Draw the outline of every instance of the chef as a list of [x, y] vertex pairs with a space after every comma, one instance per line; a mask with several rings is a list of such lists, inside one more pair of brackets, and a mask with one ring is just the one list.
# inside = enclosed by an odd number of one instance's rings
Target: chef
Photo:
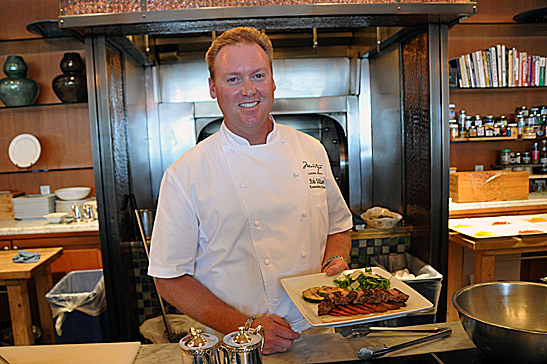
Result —
[[351, 244], [349, 230], [352, 226], [351, 214], [334, 179], [325, 150], [317, 139], [289, 127], [277, 124], [271, 114], [276, 86], [272, 74], [273, 49], [268, 36], [252, 28], [240, 27], [225, 32], [213, 42], [206, 55], [210, 74], [209, 83], [210, 95], [216, 99], [224, 117], [220, 131], [199, 143], [167, 169], [162, 179], [151, 245], [149, 274], [155, 277], [160, 295], [186, 314], [222, 335], [235, 331], [247, 322], [263, 326], [265, 342], [263, 350], [265, 354], [286, 351], [302, 332], [310, 327], [284, 291], [279, 279], [322, 272], [333, 275], [346, 269]]

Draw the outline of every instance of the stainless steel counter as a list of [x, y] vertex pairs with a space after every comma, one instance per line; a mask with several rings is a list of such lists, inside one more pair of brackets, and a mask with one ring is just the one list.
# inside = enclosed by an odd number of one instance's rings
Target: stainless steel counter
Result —
[[[304, 335], [292, 345], [288, 352], [263, 356], [263, 364], [294, 364], [345, 361], [357, 360], [357, 353], [363, 346], [376, 345], [385, 345], [390, 346], [416, 339], [424, 336], [411, 333], [375, 333], [362, 338], [354, 338], [350, 339], [334, 334]], [[466, 334], [460, 322], [450, 322], [448, 323], [414, 326], [423, 328], [446, 327], [452, 328], [452, 335], [446, 338], [426, 343], [389, 354], [385, 357], [411, 355], [473, 348], [475, 347]], [[182, 354], [177, 343], [163, 344], [142, 345], [133, 364], [159, 364], [180, 362]]]

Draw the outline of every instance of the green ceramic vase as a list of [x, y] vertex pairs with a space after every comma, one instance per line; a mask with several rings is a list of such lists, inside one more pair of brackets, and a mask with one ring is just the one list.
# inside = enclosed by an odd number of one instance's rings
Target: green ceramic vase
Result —
[[35, 81], [26, 77], [28, 73], [28, 69], [27, 65], [21, 56], [8, 56], [4, 64], [3, 69], [7, 77], [0, 80], [0, 100], [7, 106], [22, 106], [31, 105], [35, 103], [37, 99], [39, 91], [39, 86]]

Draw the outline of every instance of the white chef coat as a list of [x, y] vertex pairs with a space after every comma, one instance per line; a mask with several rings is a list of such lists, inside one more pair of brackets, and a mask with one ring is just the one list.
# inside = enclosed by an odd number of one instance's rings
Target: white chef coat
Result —
[[162, 180], [150, 252], [149, 275], [162, 278], [171, 278], [189, 274], [225, 302], [246, 314], [275, 314], [282, 317], [298, 332], [309, 327], [280, 284], [280, 278], [309, 274], [319, 272], [326, 244], [327, 235], [345, 231], [352, 227], [352, 217], [332, 174], [326, 152], [318, 140], [287, 126], [276, 124], [272, 119], [274, 126], [265, 144], [251, 146], [247, 140], [232, 133], [223, 123], [220, 130], [194, 147], [167, 169]]

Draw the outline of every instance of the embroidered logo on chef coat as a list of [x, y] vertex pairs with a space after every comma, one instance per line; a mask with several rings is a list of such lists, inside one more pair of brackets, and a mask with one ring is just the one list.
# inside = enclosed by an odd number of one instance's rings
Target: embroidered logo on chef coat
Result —
[[306, 161], [302, 161], [302, 169], [307, 173], [309, 184], [309, 189], [326, 189], [325, 177], [322, 170], [323, 168], [323, 164], [315, 163], [310, 163]]

